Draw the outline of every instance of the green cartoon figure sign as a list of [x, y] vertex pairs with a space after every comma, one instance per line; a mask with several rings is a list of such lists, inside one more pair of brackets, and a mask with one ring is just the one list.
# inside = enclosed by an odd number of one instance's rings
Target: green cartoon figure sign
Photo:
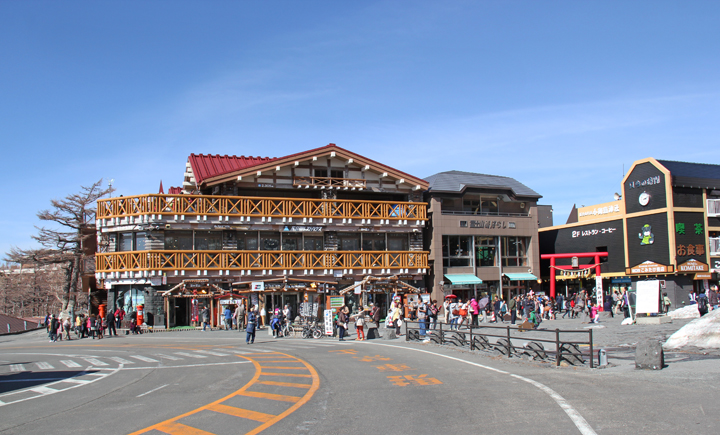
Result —
[[641, 233], [639, 233], [639, 237], [641, 240], [641, 245], [649, 245], [653, 244], [654, 240], [654, 235], [652, 234], [651, 227], [649, 224], [645, 224], [642, 228]]

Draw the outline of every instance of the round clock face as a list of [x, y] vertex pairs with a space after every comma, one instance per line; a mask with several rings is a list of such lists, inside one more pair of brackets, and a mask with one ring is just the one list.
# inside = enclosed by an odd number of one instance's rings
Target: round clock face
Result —
[[639, 201], [640, 205], [645, 206], [649, 203], [650, 199], [650, 194], [646, 193], [648, 192], [642, 192], [639, 197]]

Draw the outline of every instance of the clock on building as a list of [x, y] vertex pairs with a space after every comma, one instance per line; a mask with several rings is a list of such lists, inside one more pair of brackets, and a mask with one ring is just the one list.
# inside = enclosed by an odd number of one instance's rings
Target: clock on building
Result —
[[651, 197], [649, 193], [645, 192], [642, 192], [639, 196], [638, 200], [641, 206], [647, 206], [649, 202]]

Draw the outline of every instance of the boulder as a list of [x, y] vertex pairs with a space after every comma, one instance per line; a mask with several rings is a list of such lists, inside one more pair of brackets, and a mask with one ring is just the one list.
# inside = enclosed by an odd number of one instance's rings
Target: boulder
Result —
[[636, 348], [635, 362], [636, 368], [640, 369], [661, 370], [664, 366], [664, 355], [662, 347], [658, 341], [652, 340], [646, 340], [639, 343]]
[[381, 336], [377, 327], [371, 327], [367, 330], [366, 335], [366, 339], [376, 339], [381, 338]]
[[382, 339], [385, 340], [390, 340], [395, 339], [397, 338], [396, 333], [394, 329], [389, 329], [382, 335]]

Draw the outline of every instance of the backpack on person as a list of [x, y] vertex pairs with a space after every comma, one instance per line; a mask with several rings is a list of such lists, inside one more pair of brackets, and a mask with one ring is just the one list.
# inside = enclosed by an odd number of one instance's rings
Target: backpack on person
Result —
[[707, 311], [708, 307], [708, 298], [706, 297], [698, 297], [697, 300], [698, 310], [702, 312], [703, 311]]

